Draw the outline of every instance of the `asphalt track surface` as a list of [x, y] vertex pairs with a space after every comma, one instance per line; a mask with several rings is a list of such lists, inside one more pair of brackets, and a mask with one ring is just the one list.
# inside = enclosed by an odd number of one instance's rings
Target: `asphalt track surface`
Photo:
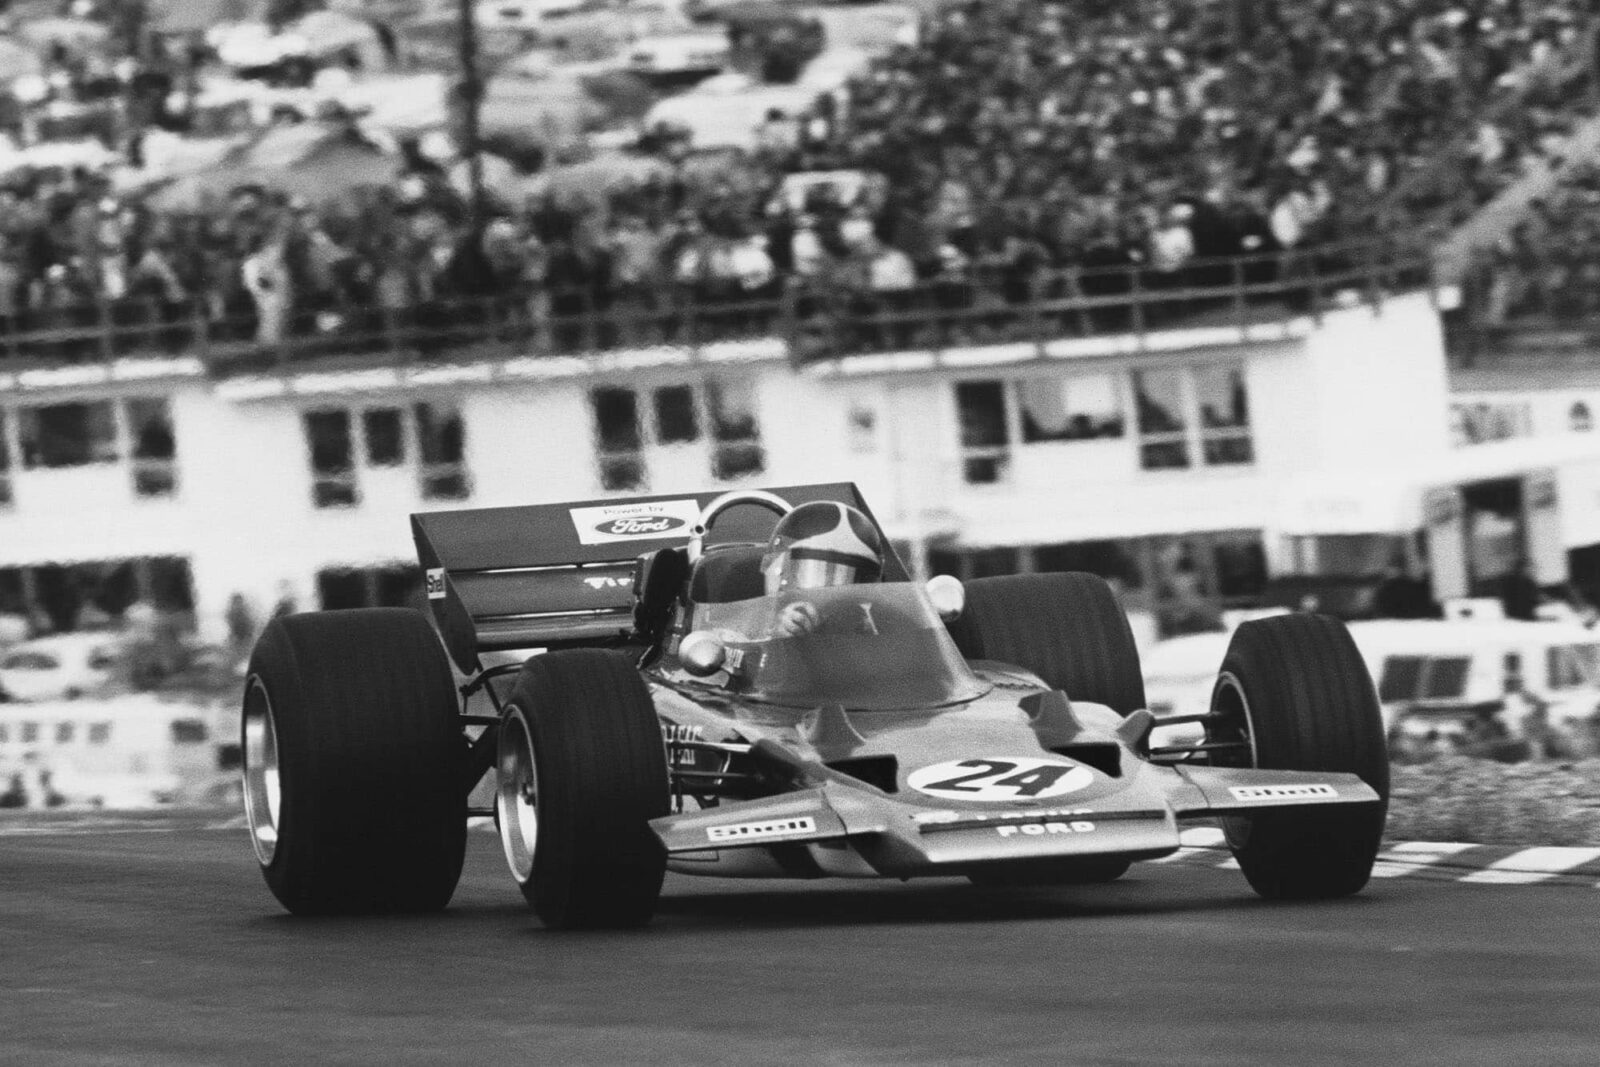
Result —
[[467, 870], [450, 912], [427, 918], [299, 920], [280, 912], [257, 873], [244, 831], [197, 818], [166, 816], [109, 825], [61, 821], [0, 832], [0, 1062], [9, 1064], [420, 1063], [910, 1064], [1600, 1064], [1600, 891], [1591, 879], [1530, 885], [1489, 885], [1411, 877], [1376, 880], [1359, 898], [1312, 905], [1271, 905], [1255, 899], [1237, 872], [1191, 863], [1143, 864], [1113, 886], [983, 891], [959, 882], [729, 882], [670, 877], [656, 922], [637, 933], [553, 934], [537, 926], [505, 872], [492, 834], [472, 833]]

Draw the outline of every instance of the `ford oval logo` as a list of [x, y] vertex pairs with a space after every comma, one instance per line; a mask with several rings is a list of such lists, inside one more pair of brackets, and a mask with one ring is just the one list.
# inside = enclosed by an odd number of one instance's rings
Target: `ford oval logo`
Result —
[[661, 515], [643, 515], [613, 519], [597, 525], [595, 529], [600, 533], [613, 536], [659, 537], [667, 535], [671, 532], [687, 525], [685, 521], [676, 517]]

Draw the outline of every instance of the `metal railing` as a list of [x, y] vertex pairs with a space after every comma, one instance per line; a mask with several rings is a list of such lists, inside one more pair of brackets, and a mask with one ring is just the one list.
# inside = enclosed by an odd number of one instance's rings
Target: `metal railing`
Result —
[[1192, 262], [1173, 272], [1141, 267], [1047, 269], [1025, 274], [989, 266], [890, 292], [789, 280], [769, 293], [729, 301], [675, 286], [622, 294], [542, 289], [428, 303], [409, 308], [348, 307], [298, 313], [267, 324], [246, 304], [218, 310], [211, 301], [108, 300], [0, 319], [0, 372], [161, 356], [197, 356], [213, 376], [288, 371], [339, 362], [376, 365], [448, 359], [567, 355], [668, 344], [697, 352], [721, 342], [777, 338], [796, 364], [875, 352], [941, 349], [1017, 341], [1042, 344], [1062, 338], [1134, 334], [1199, 325], [1253, 325], [1309, 315], [1356, 301], [1379, 305], [1386, 296], [1432, 286], [1429, 249], [1388, 237], [1279, 253]]

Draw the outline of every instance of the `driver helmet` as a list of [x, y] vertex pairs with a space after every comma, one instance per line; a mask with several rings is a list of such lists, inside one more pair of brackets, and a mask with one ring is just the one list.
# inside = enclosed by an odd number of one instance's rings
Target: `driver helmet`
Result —
[[880, 581], [883, 568], [882, 540], [873, 522], [857, 509], [834, 501], [803, 503], [778, 521], [761, 562], [767, 596], [790, 590], [819, 588]]

